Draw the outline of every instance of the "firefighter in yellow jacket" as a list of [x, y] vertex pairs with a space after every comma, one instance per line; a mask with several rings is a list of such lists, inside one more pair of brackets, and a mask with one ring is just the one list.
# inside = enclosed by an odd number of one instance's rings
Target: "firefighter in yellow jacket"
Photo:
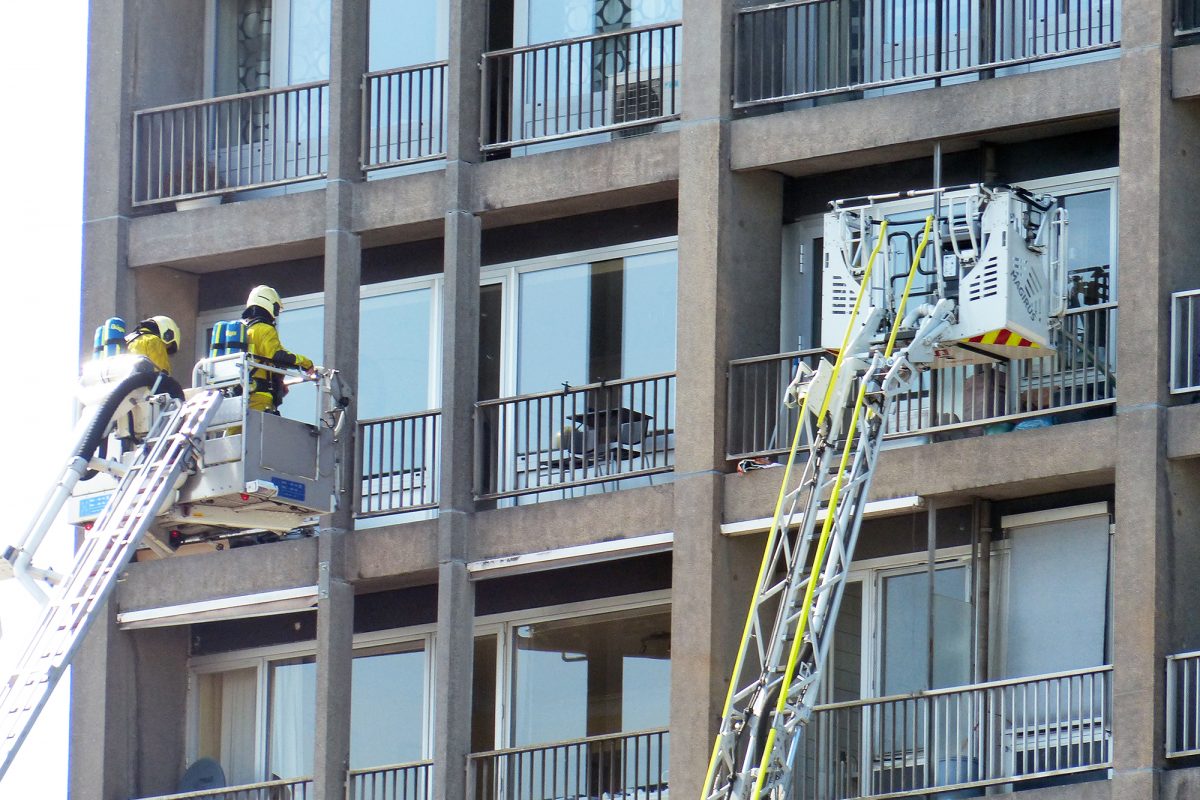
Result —
[[[258, 359], [278, 367], [295, 368], [311, 372], [314, 366], [312, 360], [305, 356], [293, 353], [284, 348], [276, 329], [276, 320], [283, 307], [279, 295], [272, 287], [261, 285], [251, 290], [247, 300], [247, 307], [241, 315], [247, 330], [247, 352]], [[251, 373], [252, 384], [249, 405], [250, 409], [272, 413], [276, 412], [285, 392], [280, 375], [261, 369], [254, 369]]]
[[169, 356], [174, 355], [178, 350], [180, 339], [179, 327], [172, 318], [160, 315], [151, 317], [139, 323], [136, 329], [125, 338], [128, 352], [148, 358], [160, 372], [170, 376], [170, 363]]

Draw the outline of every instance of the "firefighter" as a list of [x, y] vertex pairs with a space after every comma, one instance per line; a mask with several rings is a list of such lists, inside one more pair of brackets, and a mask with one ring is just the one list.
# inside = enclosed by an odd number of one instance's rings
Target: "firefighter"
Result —
[[[247, 343], [247, 352], [258, 359], [278, 367], [295, 368], [311, 373], [314, 367], [312, 360], [305, 356], [290, 352], [283, 347], [276, 329], [277, 318], [282, 309], [279, 294], [271, 287], [261, 284], [250, 291], [242, 318], [246, 325]], [[248, 408], [255, 410], [276, 413], [286, 391], [282, 381], [283, 376], [264, 369], [254, 369], [251, 373], [251, 391]]]
[[150, 360], [159, 371], [166, 375], [170, 376], [170, 362], [169, 357], [177, 352], [180, 340], [180, 329], [171, 317], [157, 315], [140, 322], [132, 333], [127, 336], [125, 340], [128, 352], [143, 356]]

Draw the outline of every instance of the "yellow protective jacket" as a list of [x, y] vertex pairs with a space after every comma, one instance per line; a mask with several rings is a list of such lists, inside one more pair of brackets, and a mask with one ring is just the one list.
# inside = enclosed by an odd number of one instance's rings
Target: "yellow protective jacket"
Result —
[[128, 352], [144, 356], [154, 364], [156, 368], [165, 374], [170, 375], [170, 362], [166, 345], [160, 337], [150, 332], [140, 329], [135, 334], [127, 339]]
[[[261, 320], [247, 322], [247, 352], [252, 356], [280, 367], [308, 370], [313, 367], [313, 361], [305, 356], [293, 353], [284, 348], [274, 325]], [[255, 369], [250, 372], [253, 383], [250, 407], [256, 410], [272, 410], [283, 398], [276, 393], [274, 375], [266, 370]]]

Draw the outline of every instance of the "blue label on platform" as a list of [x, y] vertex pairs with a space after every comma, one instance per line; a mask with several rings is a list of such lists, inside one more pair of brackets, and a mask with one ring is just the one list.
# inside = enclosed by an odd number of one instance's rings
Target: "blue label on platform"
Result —
[[278, 492], [278, 497], [304, 502], [306, 494], [306, 488], [304, 484], [299, 482], [279, 478], [275, 478], [271, 481], [277, 486]]
[[79, 504], [79, 517], [97, 516], [105, 508], [111, 497], [111, 493], [102, 495], [82, 498]]

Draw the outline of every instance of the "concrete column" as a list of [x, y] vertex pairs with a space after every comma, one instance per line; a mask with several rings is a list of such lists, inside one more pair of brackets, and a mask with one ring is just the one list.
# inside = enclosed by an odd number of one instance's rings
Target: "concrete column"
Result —
[[[326, 219], [324, 289], [324, 366], [338, 369], [348, 386], [357, 388], [361, 276], [361, 242], [352, 221], [355, 188], [363, 181], [360, 159], [362, 112], [361, 77], [366, 70], [368, 39], [367, 4], [353, 0], [334, 0], [331, 7], [329, 164], [326, 191]], [[353, 534], [357, 489], [354, 471], [356, 414], [352, 404], [348, 411], [337, 446], [342, 478], [338, 509], [323, 520], [319, 543], [316, 678], [316, 734], [314, 776], [317, 800], [340, 800], [344, 797], [350, 745], [354, 592], [348, 574], [349, 537]]]
[[89, 349], [92, 330], [104, 319], [114, 314], [130, 317], [134, 316], [132, 284], [127, 267], [127, 243], [130, 208], [130, 183], [132, 150], [133, 46], [125, 47], [123, 43], [133, 43], [137, 25], [130, 0], [92, 0], [89, 17], [89, 41], [83, 224], [83, 276], [81, 318], [81, 339]]
[[172, 357], [172, 376], [185, 387], [191, 386], [191, 374], [197, 343], [192, 340], [196, 326], [198, 302], [199, 280], [198, 275], [164, 267], [145, 267], [134, 273], [135, 297], [133, 319], [141, 320], [153, 315], [166, 315], [175, 320], [181, 331], [181, 345], [177, 354]]
[[761, 536], [732, 541], [720, 535], [725, 475], [726, 375], [731, 358], [776, 352], [779, 328], [782, 186], [779, 176], [771, 173], [733, 174], [729, 166], [730, 93], [733, 70], [733, 4], [725, 0], [685, 0], [683, 21], [684, 53], [706, 53], [704, 58], [685, 59], [683, 109], [679, 151], [679, 279], [678, 283], [675, 532], [673, 559], [671, 773], [672, 793], [685, 797], [700, 796], [761, 551]]
[[[1200, 115], [1195, 105], [1171, 100], [1172, 3], [1168, 0], [1133, 0], [1122, 6], [1121, 104], [1118, 304], [1119, 310], [1116, 499], [1113, 581], [1114, 798], [1156, 798], [1164, 765], [1164, 659], [1170, 643], [1171, 622], [1161, 609], [1172, 607], [1172, 597], [1187, 591], [1198, 554], [1175, 544], [1194, 534], [1193, 511], [1184, 504], [1195, 491], [1196, 474], [1171, 468], [1166, 459], [1166, 407], [1172, 401], [1168, 392], [1170, 291], [1195, 286], [1192, 263], [1200, 238], [1191, 208], [1200, 168], [1194, 143], [1200, 140]], [[1174, 563], [1181, 556], [1193, 563]]]
[[[126, 265], [129, 216], [129, 185], [131, 146], [132, 48], [123, 48], [123, 43], [131, 40], [137, 25], [128, 0], [93, 0], [90, 7], [83, 220], [82, 234], [81, 353], [90, 352], [92, 331], [102, 320], [115, 314], [128, 318], [134, 316], [132, 281]], [[128, 699], [109, 683], [111, 662], [121, 655], [111, 651], [115, 629], [110, 605], [105, 605], [77, 654], [71, 689], [71, 719], [69, 783], [71, 797], [92, 800], [131, 795], [134, 749], [125, 731], [130, 728], [121, 702]]]
[[466, 766], [470, 745], [471, 703], [473, 662], [474, 590], [466, 570], [474, 528], [474, 403], [478, 395], [477, 377], [479, 318], [480, 220], [474, 212], [473, 166], [483, 160], [479, 148], [481, 78], [478, 65], [485, 43], [488, 8], [485, 0], [450, 0], [448, 73], [446, 199], [442, 317], [441, 441], [439, 450], [441, 477], [438, 528], [438, 609], [433, 698], [435, 714], [434, 751], [434, 798], [465, 798], [468, 792]]

